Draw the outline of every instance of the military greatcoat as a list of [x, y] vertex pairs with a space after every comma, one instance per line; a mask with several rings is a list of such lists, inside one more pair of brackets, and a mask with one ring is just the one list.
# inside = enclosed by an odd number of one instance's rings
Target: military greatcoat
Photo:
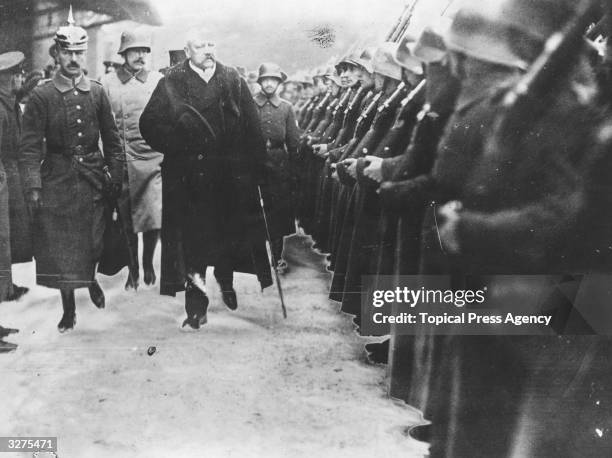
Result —
[[118, 202], [124, 216], [124, 221], [130, 221], [134, 233], [150, 231], [161, 228], [162, 181], [161, 170], [162, 154], [152, 149], [142, 137], [139, 127], [140, 116], [158, 82], [162, 77], [161, 73], [141, 70], [135, 74], [130, 73], [123, 65], [116, 72], [105, 75], [101, 80], [111, 103], [122, 142], [123, 149], [126, 156], [123, 193]]
[[[53, 79], [35, 88], [25, 109], [19, 161], [25, 187], [29, 189], [41, 189], [42, 206], [34, 222], [35, 253], [37, 269], [37, 284], [53, 288], [77, 288], [89, 286], [94, 278], [94, 268], [103, 250], [104, 212], [106, 201], [104, 197], [105, 179], [104, 166], [108, 167], [113, 185], [121, 184], [124, 157], [118, 132], [108, 98], [101, 84], [83, 76], [75, 82], [63, 76], [58, 72]], [[43, 143], [46, 139], [47, 152], [42, 165]], [[104, 154], [99, 151], [100, 136], [103, 144]]]
[[274, 94], [270, 99], [260, 92], [254, 96], [258, 109], [264, 138], [266, 142], [269, 167], [268, 200], [267, 205], [270, 216], [269, 220], [271, 236], [273, 240], [294, 232], [294, 213], [296, 185], [296, 157], [299, 139], [299, 132], [291, 104]]

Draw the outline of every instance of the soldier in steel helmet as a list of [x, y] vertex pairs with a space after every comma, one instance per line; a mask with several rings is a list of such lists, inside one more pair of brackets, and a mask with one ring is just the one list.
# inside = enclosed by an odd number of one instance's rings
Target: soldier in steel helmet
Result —
[[278, 263], [276, 267], [280, 274], [287, 271], [288, 267], [286, 260], [282, 257], [283, 247], [283, 237], [293, 233], [295, 228], [294, 217], [295, 173], [295, 161], [299, 140], [299, 133], [292, 106], [278, 95], [279, 86], [287, 79], [287, 75], [275, 63], [264, 63], [259, 68], [257, 83], [261, 86], [261, 91], [255, 95], [254, 99], [258, 109], [267, 150], [270, 173], [268, 189], [270, 217], [271, 247], [274, 258]]
[[[60, 290], [63, 308], [63, 315], [57, 330], [64, 332], [73, 328], [76, 322], [74, 289], [88, 287], [91, 301], [99, 308], [105, 308], [104, 293], [95, 278], [96, 265], [101, 256], [103, 245], [105, 197], [116, 198], [120, 194], [124, 156], [109, 100], [101, 84], [83, 75], [88, 43], [87, 31], [75, 25], [71, 10], [67, 25], [60, 27], [55, 36], [56, 56], [60, 69], [52, 78], [34, 89], [25, 109], [19, 160], [28, 202], [35, 217], [35, 253], [38, 284]], [[100, 153], [98, 144], [101, 137], [105, 154]], [[46, 142], [46, 155], [42, 163], [44, 142]]]
[[123, 188], [118, 204], [124, 224], [130, 232], [128, 238], [131, 248], [129, 252], [131, 259], [129, 264], [130, 272], [124, 289], [137, 289], [139, 285], [138, 246], [138, 233], [142, 233], [143, 243], [142, 265], [144, 272], [144, 284], [149, 285], [155, 284], [156, 276], [153, 265], [154, 252], [160, 237], [162, 188], [161, 167], [163, 155], [149, 147], [142, 137], [139, 127], [139, 119], [158, 82], [162, 77], [161, 73], [147, 69], [147, 59], [151, 51], [151, 37], [144, 29], [122, 32], [119, 53], [125, 62], [113, 73], [104, 76], [101, 80], [112, 106], [126, 157], [123, 178]]

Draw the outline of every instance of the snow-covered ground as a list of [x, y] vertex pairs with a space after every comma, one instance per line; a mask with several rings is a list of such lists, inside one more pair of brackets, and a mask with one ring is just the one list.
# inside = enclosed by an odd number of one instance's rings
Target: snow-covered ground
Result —
[[[366, 364], [363, 355], [364, 340], [354, 333], [350, 318], [338, 312], [338, 306], [326, 299], [330, 274], [325, 271], [323, 258], [311, 250], [308, 238], [291, 237], [286, 252], [293, 268], [283, 279], [289, 319], [283, 320], [275, 286], [261, 293], [254, 277], [238, 274], [235, 283], [240, 308], [234, 312], [225, 309], [211, 271], [208, 277], [210, 305], [207, 324], [198, 332], [182, 332], [179, 327], [183, 319], [183, 294], [173, 298], [159, 296], [157, 287], [141, 287], [137, 293], [123, 291], [126, 270], [112, 278], [100, 277], [107, 299], [107, 309], [98, 311], [90, 302], [85, 289], [77, 291], [77, 325], [74, 331], [61, 336], [55, 327], [62, 313], [58, 292], [35, 286], [33, 264], [15, 266], [15, 282], [32, 287], [30, 294], [18, 302], [0, 304], [0, 325], [20, 328], [20, 333], [7, 339], [20, 345], [16, 352], [0, 355], [0, 436], [58, 436], [59, 457], [93, 457], [420, 457], [427, 453], [427, 445], [410, 439], [405, 431], [420, 420], [418, 412], [386, 396], [385, 367]], [[156, 352], [149, 357], [147, 350], [154, 345]]]

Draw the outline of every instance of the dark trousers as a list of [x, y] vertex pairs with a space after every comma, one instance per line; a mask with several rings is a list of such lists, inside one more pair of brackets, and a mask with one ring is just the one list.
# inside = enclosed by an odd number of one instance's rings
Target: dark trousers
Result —
[[[233, 271], [231, 266], [228, 260], [224, 260], [217, 263], [214, 267], [214, 275], [222, 290], [231, 290], [233, 283]], [[188, 268], [188, 272], [197, 272], [205, 279], [208, 266], [190, 267]]]

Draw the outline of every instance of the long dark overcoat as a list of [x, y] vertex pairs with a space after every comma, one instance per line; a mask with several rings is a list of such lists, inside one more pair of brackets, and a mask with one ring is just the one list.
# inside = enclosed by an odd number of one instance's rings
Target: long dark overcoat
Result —
[[[140, 119], [140, 129], [143, 137], [152, 148], [165, 154], [162, 164], [163, 193], [162, 206], [162, 249], [161, 294], [173, 295], [184, 288], [186, 273], [186, 259], [197, 259], [204, 266], [211, 266], [228, 259], [234, 271], [256, 274], [263, 289], [271, 284], [271, 274], [265, 246], [265, 232], [260, 212], [257, 185], [266, 184], [266, 153], [256, 106], [245, 82], [234, 69], [217, 62], [215, 73], [207, 84], [191, 67], [188, 60], [171, 68], [157, 86]], [[185, 252], [185, 241], [191, 248], [197, 252]]]
[[30, 262], [33, 256], [31, 225], [30, 217], [25, 200], [25, 194], [18, 168], [18, 154], [21, 131], [21, 114], [14, 95], [2, 90], [0, 94], [0, 121], [2, 125], [2, 132], [0, 142], [0, 146], [3, 164], [6, 173], [9, 192], [9, 212], [11, 243], [11, 264]]
[[[104, 170], [106, 166], [114, 185], [120, 185], [124, 158], [110, 103], [100, 83], [83, 77], [75, 83], [58, 73], [52, 79], [35, 88], [25, 109], [19, 157], [20, 170], [26, 189], [41, 188], [42, 206], [34, 221], [34, 246], [38, 284], [49, 287], [71, 289], [90, 286], [94, 278], [95, 266], [102, 254], [105, 225], [104, 214], [106, 203], [104, 190], [107, 185]], [[43, 142], [46, 141], [46, 153], [43, 163]], [[98, 149], [101, 137], [104, 154]]]

